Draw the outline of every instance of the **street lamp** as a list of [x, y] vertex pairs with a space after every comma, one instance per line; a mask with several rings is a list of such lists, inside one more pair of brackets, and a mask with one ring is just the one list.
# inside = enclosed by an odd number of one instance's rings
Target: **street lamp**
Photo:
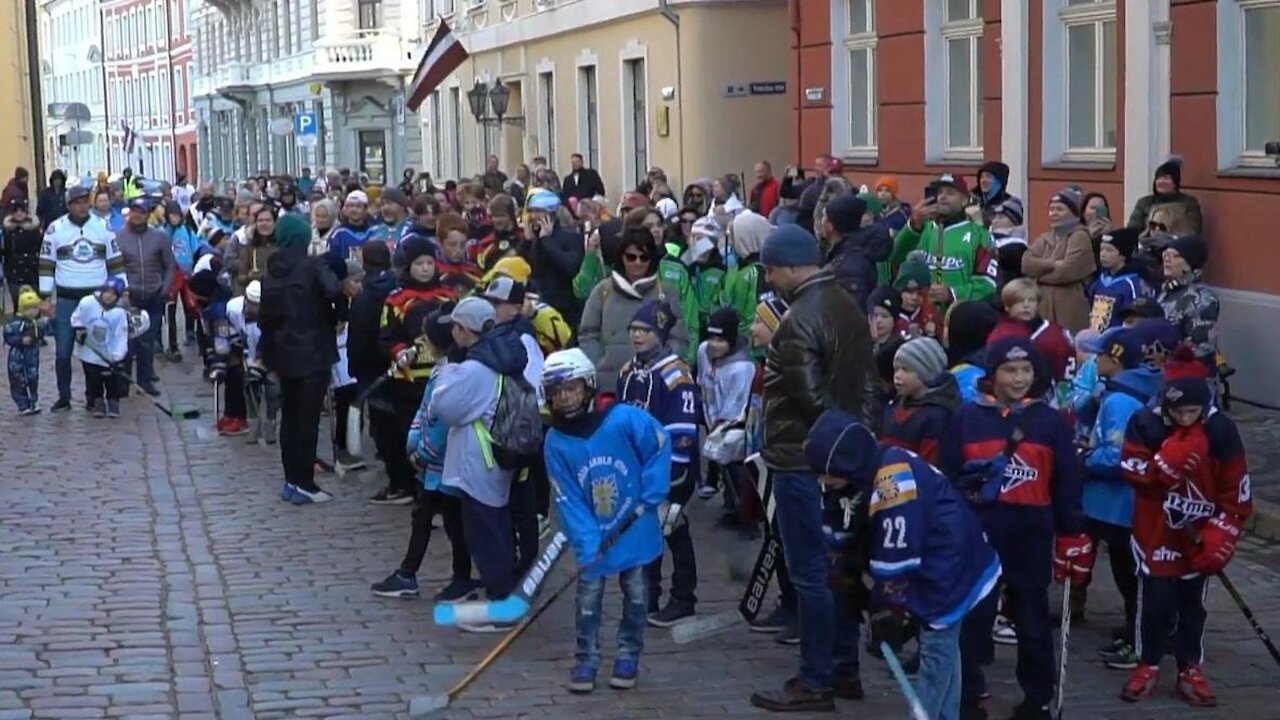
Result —
[[498, 78], [491, 87], [478, 80], [467, 94], [469, 105], [474, 119], [483, 126], [499, 126], [506, 124], [524, 127], [524, 118], [520, 116], [507, 116], [511, 91]]

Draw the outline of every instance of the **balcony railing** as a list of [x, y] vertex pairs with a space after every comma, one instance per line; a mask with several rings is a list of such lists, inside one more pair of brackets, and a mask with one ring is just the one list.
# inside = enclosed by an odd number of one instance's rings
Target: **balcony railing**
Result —
[[322, 75], [357, 75], [362, 73], [393, 72], [412, 72], [414, 65], [408, 46], [398, 35], [380, 30], [365, 30], [352, 37], [344, 39], [323, 39], [317, 43], [315, 73]]

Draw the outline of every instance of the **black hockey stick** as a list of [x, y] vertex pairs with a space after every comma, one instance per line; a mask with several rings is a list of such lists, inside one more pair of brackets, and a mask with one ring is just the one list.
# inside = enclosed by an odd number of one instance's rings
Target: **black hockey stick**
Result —
[[[1280, 652], [1268, 635], [1258, 622], [1254, 613], [1232, 582], [1223, 571], [1219, 571], [1216, 576], [1247, 620], [1274, 660], [1280, 666]], [[1185, 528], [1197, 546], [1201, 545], [1201, 537], [1195, 527], [1189, 525]]]
[[[108, 363], [108, 367], [113, 375], [124, 380], [128, 384], [133, 384], [133, 379], [119, 370], [112, 362], [95, 347], [85, 342], [81, 342], [80, 345], [89, 349], [103, 361]], [[153, 405], [170, 418], [186, 420], [198, 419], [201, 416], [199, 410], [193, 409], [183, 411], [175, 418], [174, 412], [156, 400], [152, 400]]]
[[1056, 711], [1054, 716], [1059, 720], [1064, 717], [1065, 685], [1068, 657], [1071, 616], [1070, 598], [1071, 586], [1071, 579], [1068, 575], [1064, 580], [1060, 627], [1061, 649], [1057, 685]]

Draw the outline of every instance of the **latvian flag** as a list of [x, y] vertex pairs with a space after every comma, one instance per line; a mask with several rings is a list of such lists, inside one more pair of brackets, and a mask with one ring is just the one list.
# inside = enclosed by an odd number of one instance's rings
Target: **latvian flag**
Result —
[[126, 120], [121, 120], [120, 124], [123, 131], [123, 150], [126, 155], [131, 155], [134, 151], [137, 137], [137, 133], [131, 127]]
[[411, 111], [416, 112], [421, 105], [446, 77], [461, 65], [470, 55], [451, 31], [446, 22], [441, 20], [431, 41], [424, 52], [409, 89], [406, 106]]

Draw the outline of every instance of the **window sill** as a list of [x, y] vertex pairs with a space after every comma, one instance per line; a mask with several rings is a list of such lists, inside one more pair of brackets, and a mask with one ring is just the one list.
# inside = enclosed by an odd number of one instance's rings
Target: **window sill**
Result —
[[1064, 157], [1053, 160], [1042, 162], [1042, 168], [1049, 170], [1072, 170], [1095, 171], [1112, 171], [1116, 169], [1116, 163], [1114, 159], [1091, 159]]
[[846, 150], [841, 159], [845, 165], [862, 166], [874, 166], [878, 164], [878, 147], [861, 147]]
[[969, 163], [982, 163], [985, 159], [983, 148], [965, 148], [963, 149], [949, 149], [945, 150], [939, 155], [935, 155], [928, 160], [927, 164], [932, 165], [951, 165]]
[[1262, 166], [1240, 165], [1235, 167], [1219, 170], [1216, 176], [1227, 178], [1242, 178], [1275, 179], [1280, 178], [1280, 166], [1274, 166], [1270, 167]]

